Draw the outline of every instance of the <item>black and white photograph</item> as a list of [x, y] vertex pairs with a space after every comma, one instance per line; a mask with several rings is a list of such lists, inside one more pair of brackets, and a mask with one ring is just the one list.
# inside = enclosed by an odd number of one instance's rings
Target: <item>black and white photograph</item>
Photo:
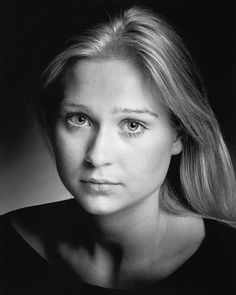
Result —
[[0, 295], [7, 295], [153, 295], [236, 295], [236, 25], [236, 2], [232, 0], [86, 0], [49, 1], [25, 0], [0, 0]]

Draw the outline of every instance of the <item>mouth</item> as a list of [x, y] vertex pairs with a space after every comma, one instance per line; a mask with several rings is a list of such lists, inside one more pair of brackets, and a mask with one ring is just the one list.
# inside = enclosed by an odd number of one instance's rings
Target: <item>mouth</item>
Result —
[[116, 186], [120, 184], [118, 183], [104, 179], [96, 179], [93, 178], [89, 179], [82, 179], [80, 180], [85, 190], [93, 193], [107, 193], [116, 187]]
[[90, 179], [81, 179], [81, 182], [87, 183], [91, 183], [103, 185], [117, 185], [119, 184], [108, 180], [102, 179], [96, 179], [92, 178]]

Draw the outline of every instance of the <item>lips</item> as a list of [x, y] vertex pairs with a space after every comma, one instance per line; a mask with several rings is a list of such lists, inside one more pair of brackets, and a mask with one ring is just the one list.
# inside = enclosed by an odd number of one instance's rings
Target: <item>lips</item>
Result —
[[108, 184], [106, 185], [115, 185], [119, 184], [105, 179], [101, 179], [89, 178], [91, 179], [87, 178], [89, 179], [81, 179], [82, 182], [88, 183], [92, 183], [97, 184], [104, 185]]
[[84, 190], [90, 193], [99, 193], [106, 194], [112, 191], [119, 183], [114, 182], [109, 180], [103, 179], [85, 178], [80, 180], [83, 186]]

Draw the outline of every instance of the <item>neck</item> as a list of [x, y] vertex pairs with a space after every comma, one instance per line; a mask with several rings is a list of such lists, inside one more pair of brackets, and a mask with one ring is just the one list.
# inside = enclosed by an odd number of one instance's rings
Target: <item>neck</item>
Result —
[[153, 195], [136, 205], [125, 209], [123, 211], [113, 214], [102, 216], [86, 215], [88, 222], [88, 224], [92, 226], [90, 233], [91, 233], [91, 239], [95, 245], [101, 245], [111, 249], [113, 246], [121, 251], [123, 256], [131, 258], [141, 254], [145, 255], [144, 251], [150, 254], [150, 248], [158, 245], [163, 239], [165, 233], [167, 222], [167, 215], [159, 207], [157, 195]]

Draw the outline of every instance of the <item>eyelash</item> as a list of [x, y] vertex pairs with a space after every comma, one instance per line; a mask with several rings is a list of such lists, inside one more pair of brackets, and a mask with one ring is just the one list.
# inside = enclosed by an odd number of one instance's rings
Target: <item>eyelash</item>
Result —
[[141, 130], [140, 131], [133, 133], [135, 132], [124, 131], [126, 136], [132, 137], [136, 137], [140, 136], [144, 133], [147, 128], [148, 127], [144, 126], [144, 123], [142, 123], [139, 121], [132, 119], [127, 119], [123, 121], [121, 125], [122, 125], [122, 127], [126, 124], [134, 123], [138, 125], [138, 129], [140, 126]]
[[[126, 119], [122, 121], [120, 125], [122, 128], [123, 129], [126, 124], [134, 123], [137, 124], [137, 129], [140, 128], [141, 128], [141, 130], [137, 132], [131, 132], [123, 130], [125, 136], [132, 137], [136, 137], [140, 136], [148, 129], [145, 125], [144, 123], [134, 119]], [[90, 127], [92, 124], [92, 122], [85, 114], [81, 113], [68, 113], [65, 120], [67, 125], [69, 129], [74, 130], [81, 128], [85, 126], [84, 124], [80, 125], [75, 123], [73, 123], [73, 120], [77, 119], [80, 117], [82, 117], [86, 119]]]
[[74, 122], [73, 123], [73, 119], [78, 119], [79, 117], [83, 117], [89, 122], [89, 126], [91, 126], [91, 122], [92, 123], [90, 119], [85, 115], [81, 113], [68, 113], [66, 116], [66, 120], [67, 126], [71, 129], [76, 129], [80, 128], [84, 126], [84, 124], [79, 125]]

